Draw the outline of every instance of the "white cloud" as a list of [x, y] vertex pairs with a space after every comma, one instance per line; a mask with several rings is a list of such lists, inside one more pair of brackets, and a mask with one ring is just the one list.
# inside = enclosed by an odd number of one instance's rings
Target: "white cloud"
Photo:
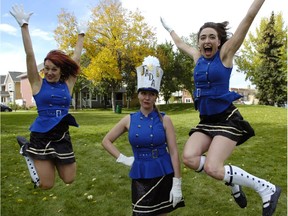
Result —
[[44, 40], [48, 40], [49, 41], [54, 40], [54, 39], [51, 33], [50, 32], [46, 32], [40, 29], [33, 29], [30, 34], [31, 34], [32, 37], [39, 37]]
[[8, 24], [0, 24], [0, 32], [6, 33], [12, 35], [16, 35], [17, 29], [14, 27]]
[[7, 71], [12, 71], [25, 72], [26, 70], [26, 66], [25, 57], [23, 60], [23, 56], [25, 56], [25, 55], [24, 51], [20, 51], [20, 49], [17, 53], [15, 50], [12, 52], [10, 52], [0, 53], [1, 69], [1, 74], [5, 75], [9, 72]]

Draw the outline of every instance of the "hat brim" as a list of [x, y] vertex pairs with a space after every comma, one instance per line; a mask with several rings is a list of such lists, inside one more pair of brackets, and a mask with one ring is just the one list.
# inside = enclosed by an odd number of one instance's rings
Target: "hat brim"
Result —
[[148, 91], [153, 92], [158, 94], [158, 91], [156, 89], [152, 88], [139, 88], [137, 92], [139, 93], [141, 91]]

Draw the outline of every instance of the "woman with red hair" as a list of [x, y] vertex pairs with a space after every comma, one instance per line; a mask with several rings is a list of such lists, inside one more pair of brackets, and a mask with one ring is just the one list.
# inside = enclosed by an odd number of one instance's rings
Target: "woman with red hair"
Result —
[[17, 140], [21, 147], [20, 153], [25, 157], [32, 180], [35, 186], [38, 186], [43, 189], [49, 189], [54, 186], [55, 176], [55, 167], [61, 179], [67, 184], [73, 183], [76, 173], [76, 163], [70, 136], [69, 131], [69, 126], [78, 126], [74, 117], [68, 113], [72, 98], [72, 92], [80, 70], [79, 66], [81, 54], [83, 47], [84, 36], [86, 31], [87, 26], [78, 26], [78, 38], [73, 56], [71, 57], [59, 50], [53, 50], [48, 53], [44, 60], [44, 79], [39, 75], [29, 32], [28, 25], [29, 20], [32, 13], [26, 13], [22, 6], [15, 5], [10, 12], [19, 24], [21, 28], [23, 42], [26, 55], [27, 73], [28, 79], [31, 86], [33, 96], [37, 105], [38, 115], [30, 128], [30, 143], [24, 137], [18, 136]]

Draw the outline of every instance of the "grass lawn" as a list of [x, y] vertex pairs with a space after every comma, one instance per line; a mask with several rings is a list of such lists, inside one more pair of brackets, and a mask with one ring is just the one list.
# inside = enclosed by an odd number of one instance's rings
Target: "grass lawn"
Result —
[[[70, 127], [71, 135], [77, 162], [77, 176], [75, 182], [70, 185], [65, 185], [57, 176], [54, 189], [46, 190], [34, 189], [24, 159], [19, 153], [19, 147], [16, 141], [17, 134], [29, 138], [29, 127], [37, 115], [36, 112], [23, 112], [1, 113], [1, 215], [6, 216], [101, 216], [131, 216], [131, 205], [130, 180], [128, 176], [129, 168], [116, 162], [101, 146], [101, 141], [105, 134], [125, 115], [136, 110], [128, 110], [124, 108], [121, 115], [114, 113], [110, 110], [84, 110], [72, 112], [80, 125], [79, 128]], [[282, 108], [263, 106], [252, 106], [238, 105], [239, 109], [245, 119], [249, 121], [255, 131], [256, 136], [237, 148], [227, 162], [240, 167], [254, 175], [272, 182], [283, 188], [275, 216], [287, 216], [287, 110]], [[168, 215], [181, 216], [253, 216], [262, 215], [262, 202], [260, 196], [250, 188], [244, 188], [248, 201], [248, 206], [244, 209], [239, 208], [230, 194], [230, 190], [223, 182], [214, 180], [204, 174], [198, 174], [186, 168], [182, 164], [183, 191], [186, 207], [179, 209]], [[175, 126], [180, 155], [187, 139], [189, 130], [198, 123], [198, 113], [188, 104], [160, 105], [160, 110], [166, 112], [171, 118]], [[115, 143], [123, 154], [130, 156], [132, 152], [126, 134]]]

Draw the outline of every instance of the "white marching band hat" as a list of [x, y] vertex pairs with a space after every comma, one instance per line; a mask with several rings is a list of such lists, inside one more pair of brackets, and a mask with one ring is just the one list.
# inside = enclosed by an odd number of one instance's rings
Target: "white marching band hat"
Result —
[[159, 59], [153, 56], [147, 56], [149, 57], [145, 57], [143, 62], [142, 65], [136, 68], [137, 72], [137, 86], [138, 92], [141, 91], [152, 91], [157, 93], [158, 95], [160, 88], [161, 80], [163, 75], [163, 71], [160, 66]]

